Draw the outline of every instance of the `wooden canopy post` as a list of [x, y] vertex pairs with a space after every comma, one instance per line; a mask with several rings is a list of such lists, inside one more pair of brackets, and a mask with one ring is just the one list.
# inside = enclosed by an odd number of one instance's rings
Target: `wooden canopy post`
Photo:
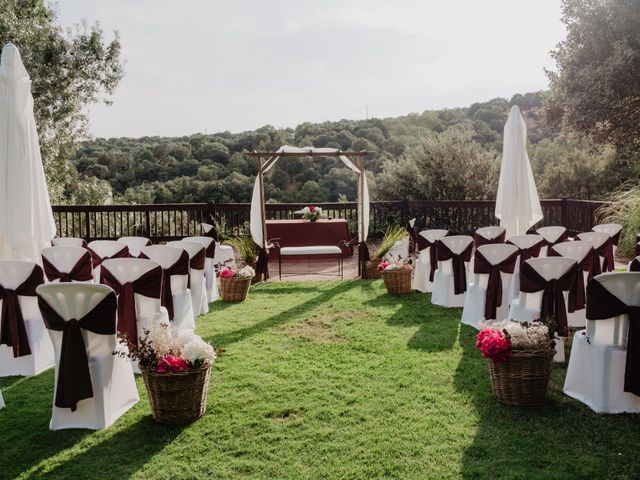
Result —
[[[261, 224], [263, 239], [263, 244], [261, 247], [266, 250], [267, 248], [267, 242], [266, 219], [266, 211], [264, 193], [264, 161], [262, 156], [259, 156], [259, 182], [261, 205]], [[266, 269], [263, 278], [266, 281], [268, 278], [268, 274]]]
[[[364, 206], [363, 202], [364, 186], [364, 161], [362, 157], [357, 158], [349, 158], [357, 167], [360, 172], [358, 176], [357, 202], [358, 206], [358, 242], [365, 242], [364, 227]], [[366, 260], [361, 259], [359, 254], [358, 259], [358, 274], [362, 275], [365, 270], [365, 264]], [[359, 245], [358, 252], [361, 250]]]

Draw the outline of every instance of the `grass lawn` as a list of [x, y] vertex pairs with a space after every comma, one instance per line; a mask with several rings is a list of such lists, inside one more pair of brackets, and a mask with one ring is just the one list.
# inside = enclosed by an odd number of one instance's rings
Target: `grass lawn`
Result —
[[403, 298], [387, 296], [381, 281], [344, 282], [272, 283], [252, 287], [248, 301], [241, 304], [213, 303], [210, 314], [198, 319], [198, 333], [225, 351], [214, 366], [206, 416], [189, 426], [174, 428], [154, 424], [141, 378], [137, 378], [141, 401], [111, 428], [97, 432], [71, 430], [51, 432], [48, 428], [53, 386], [53, 370], [32, 378], [3, 378], [0, 383], [9, 408], [0, 411], [0, 478], [192, 479], [217, 478], [293, 479], [484, 478], [499, 479], [640, 478], [640, 415], [596, 415], [585, 406], [561, 394], [566, 368], [555, 367], [548, 403], [544, 408], [529, 409], [500, 406], [490, 392], [488, 367], [474, 347], [475, 330], [459, 324], [460, 310], [431, 306], [429, 295], [415, 293]]

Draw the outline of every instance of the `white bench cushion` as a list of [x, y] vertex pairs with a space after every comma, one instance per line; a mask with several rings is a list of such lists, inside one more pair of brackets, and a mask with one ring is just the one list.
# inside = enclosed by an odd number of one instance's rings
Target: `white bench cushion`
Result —
[[343, 253], [339, 246], [333, 246], [306, 246], [302, 247], [284, 247], [280, 249], [280, 255], [284, 256], [307, 255], [335, 255]]

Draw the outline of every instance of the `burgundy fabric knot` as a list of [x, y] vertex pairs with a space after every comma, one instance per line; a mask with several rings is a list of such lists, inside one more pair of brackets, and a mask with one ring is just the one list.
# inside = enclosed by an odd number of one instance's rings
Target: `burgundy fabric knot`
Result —
[[0, 312], [0, 345], [6, 345], [12, 348], [14, 358], [30, 355], [32, 353], [30, 347], [29, 340], [23, 315], [19, 300], [19, 296], [36, 296], [35, 291], [36, 287], [44, 283], [44, 276], [41, 267], [35, 265], [33, 270], [26, 280], [15, 289], [8, 289], [0, 285], [0, 300], [2, 300], [2, 308]]
[[535, 258], [539, 257], [541, 248], [546, 245], [546, 241], [541, 238], [539, 242], [529, 247], [523, 248], [508, 240], [505, 243], [515, 245], [520, 249], [520, 254], [519, 265], [521, 266], [527, 260], [531, 258]]
[[[556, 329], [558, 335], [566, 337], [568, 333], [567, 312], [563, 292], [570, 290], [576, 272], [576, 268], [571, 268], [558, 279], [548, 280], [544, 278], [528, 263], [524, 263], [520, 272], [520, 291], [528, 293], [543, 292], [542, 299], [540, 317], [544, 319], [551, 317], [555, 317]], [[569, 311], [571, 312], [576, 311], [570, 306]]]
[[586, 318], [590, 320], [599, 320], [612, 318], [626, 313], [629, 317], [629, 322], [627, 338], [627, 348], [624, 379], [624, 391], [640, 396], [640, 306], [628, 305], [623, 302], [616, 296], [604, 287], [598, 280], [594, 279], [587, 284], [587, 301]]
[[125, 334], [130, 347], [136, 350], [138, 345], [137, 324], [137, 319], [135, 301], [135, 293], [148, 297], [155, 298], [160, 298], [162, 286], [162, 270], [160, 266], [154, 268], [146, 272], [133, 282], [127, 282], [122, 285], [112, 272], [107, 268], [103, 266], [101, 270], [101, 277], [100, 282], [112, 288], [118, 296], [118, 312], [117, 331], [122, 334]]
[[458, 295], [466, 292], [466, 267], [465, 263], [470, 261], [473, 248], [473, 243], [469, 243], [465, 250], [459, 254], [453, 253], [442, 240], [437, 240], [433, 248], [435, 248], [437, 261], [443, 261], [452, 260], [452, 266], [454, 289], [454, 293]]
[[38, 302], [45, 325], [48, 329], [62, 332], [62, 340], [56, 390], [55, 405], [60, 408], [69, 408], [74, 412], [79, 401], [93, 397], [92, 383], [85, 343], [82, 333], [83, 329], [102, 335], [111, 335], [116, 333], [115, 317], [117, 305], [116, 295], [111, 291], [98, 305], [80, 319], [64, 320], [42, 297], [38, 296]]
[[484, 319], [495, 319], [497, 310], [502, 304], [503, 287], [502, 282], [501, 273], [513, 274], [519, 253], [517, 250], [506, 258], [496, 264], [491, 264], [482, 253], [479, 249], [474, 256], [474, 272], [478, 274], [489, 274], [488, 279], [485, 297], [485, 302]]
[[[584, 309], [586, 305], [586, 301], [584, 279], [584, 272], [589, 272], [588, 280], [591, 276], [593, 265], [593, 247], [580, 262], [577, 262], [575, 269], [575, 278], [569, 290], [568, 299], [568, 304], [569, 312], [573, 312], [579, 310]], [[553, 247], [549, 247], [549, 257], [562, 257]]]
[[93, 278], [92, 273], [92, 262], [90, 252], [85, 252], [78, 260], [69, 272], [60, 272], [46, 257], [42, 256], [42, 261], [45, 275], [50, 282], [51, 282], [57, 279], [62, 283], [69, 283], [73, 281], [80, 281], [82, 282], [91, 280]]
[[500, 244], [505, 242], [506, 231], [504, 231], [494, 238], [490, 239], [485, 237], [479, 233], [475, 232], [473, 236], [474, 245], [476, 249], [481, 246], [489, 244]]
[[268, 278], [268, 257], [269, 251], [265, 248], [258, 248], [258, 257], [256, 263], [256, 269], [255, 269], [257, 277], [264, 276], [265, 279]]
[[[166, 269], [162, 269], [161, 305], [167, 308], [169, 319], [173, 322], [174, 316], [173, 294], [171, 284], [171, 276], [176, 275], [189, 275], [189, 257], [187, 252], [184, 249], [178, 260], [173, 265]], [[150, 258], [143, 253], [142, 252], [141, 258]]]
[[549, 248], [559, 243], [563, 242], [568, 238], [568, 234], [566, 230], [554, 241], [549, 241], [545, 239], [543, 241], [543, 246], [545, 245], [549, 247]]
[[97, 267], [105, 260], [112, 258], [130, 258], [128, 246], [124, 245], [123, 244], [123, 248], [110, 256], [106, 256], [102, 257], [99, 255], [89, 247], [85, 248], [89, 251], [92, 259], [93, 268]]

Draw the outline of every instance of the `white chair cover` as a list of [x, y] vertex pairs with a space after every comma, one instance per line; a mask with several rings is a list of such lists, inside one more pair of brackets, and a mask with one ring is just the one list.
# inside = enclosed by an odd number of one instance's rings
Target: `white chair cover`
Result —
[[[543, 292], [528, 293], [520, 291], [519, 296], [511, 302], [509, 310], [508, 319], [521, 322], [531, 322], [536, 319], [540, 318]], [[559, 279], [571, 269], [575, 268], [576, 262], [573, 258], [551, 257], [533, 258], [526, 261], [541, 277], [548, 281]], [[554, 360], [558, 362], [563, 362], [565, 358], [564, 353], [564, 343], [562, 337], [556, 337], [556, 353]]]
[[[509, 303], [514, 299], [518, 297], [520, 284], [519, 279], [520, 264], [525, 260], [529, 258], [538, 258], [542, 252], [544, 239], [541, 235], [535, 234], [527, 234], [514, 236], [508, 239], [507, 243], [515, 245], [520, 249], [521, 253], [519, 256], [510, 284], [508, 293]], [[523, 252], [525, 252], [525, 256], [523, 257]]]
[[622, 225], [614, 223], [609, 223], [607, 224], [602, 224], [596, 225], [591, 229], [595, 232], [602, 232], [608, 234], [612, 240], [612, 246], [614, 258], [616, 253], [619, 240], [623, 227]]
[[[170, 279], [173, 302], [174, 316], [172, 323], [175, 328], [180, 332], [187, 331], [195, 331], [195, 320], [191, 295], [191, 291], [188, 287], [188, 273], [184, 275], [171, 275]], [[168, 270], [176, 264], [185, 250], [184, 249], [165, 245], [157, 245], [143, 248], [142, 252], [145, 256], [159, 264], [163, 270]]]
[[[448, 307], [464, 307], [465, 293], [455, 294], [454, 283], [453, 260], [447, 260], [443, 261], [439, 260], [437, 269], [435, 273], [433, 285], [433, 291], [431, 300], [433, 304]], [[473, 237], [464, 235], [449, 236], [439, 239], [455, 254], [460, 254], [473, 244]], [[468, 270], [468, 262], [465, 262], [465, 270]]]
[[[51, 430], [74, 428], [97, 429], [107, 428], [139, 401], [138, 393], [130, 360], [112, 354], [117, 346], [116, 334], [102, 335], [81, 329], [87, 353], [89, 368], [94, 396], [80, 401], [75, 412], [68, 408], [59, 408], [53, 404], [50, 425]], [[37, 292], [41, 299], [66, 321], [73, 319], [81, 319], [113, 291], [107, 286], [77, 283], [49, 284], [38, 287]], [[48, 330], [55, 349], [55, 384], [57, 388], [63, 333], [59, 331]]]
[[80, 247], [86, 247], [87, 243], [84, 239], [80, 238], [70, 237], [56, 237], [51, 240], [52, 246], [57, 246]]
[[394, 244], [384, 257], [384, 261], [396, 261], [399, 257], [405, 260], [409, 258], [410, 237], [406, 235], [406, 237], [400, 240], [395, 242]]
[[[483, 320], [504, 320], [507, 316], [509, 308], [508, 292], [513, 273], [500, 272], [501, 282], [501, 305], [497, 307], [495, 318], [485, 318], [485, 310], [489, 273], [479, 273], [474, 271], [474, 281], [469, 286], [465, 296], [464, 308], [462, 314], [461, 322], [477, 329], [482, 328]], [[505, 244], [489, 244], [478, 247], [476, 254], [481, 253], [491, 265], [498, 265], [510, 257], [514, 257], [512, 265], [514, 269], [518, 259], [517, 254], [520, 250], [515, 245]]]
[[[587, 256], [591, 256], [593, 249], [591, 242], [576, 240], [577, 241], [562, 242], [553, 246], [553, 250], [563, 257], [569, 258], [573, 258], [578, 264], [582, 264], [585, 260]], [[577, 327], [584, 328], [586, 324], [586, 308], [582, 308], [573, 312], [567, 312], [568, 325], [571, 327]], [[583, 286], [586, 287], [589, 275], [589, 271], [583, 271]], [[568, 292], [565, 292], [565, 301], [568, 305]]]
[[[564, 393], [586, 404], [593, 410], [600, 413], [640, 412], [640, 396], [624, 391], [624, 381], [627, 350], [626, 351], [629, 315], [621, 315], [610, 319], [592, 320], [587, 319], [587, 329], [576, 332], [573, 339], [571, 354], [564, 385]], [[615, 272], [599, 275], [590, 281], [599, 283], [622, 302], [630, 306], [640, 306], [640, 273]]]
[[[605, 243], [611, 239], [610, 235], [604, 232], [585, 232], [577, 235], [577, 239], [584, 241], [590, 242], [595, 250], [599, 250]], [[600, 254], [600, 268], [602, 269], [604, 266], [604, 256]]]
[[[414, 289], [424, 293], [432, 292], [433, 284], [434, 283], [429, 280], [431, 268], [431, 250], [433, 246], [429, 246], [419, 251], [414, 270]], [[449, 234], [448, 230], [438, 229], [433, 229], [429, 230], [423, 230], [417, 234], [428, 241], [430, 245], [432, 245], [438, 240]]]
[[[216, 273], [215, 269], [216, 265], [217, 244], [215, 247], [214, 256], [207, 255], [205, 262], [205, 274], [207, 301], [210, 303], [220, 298], [216, 277]], [[191, 237], [186, 237], [181, 240], [183, 241], [200, 243], [202, 245], [209, 251], [214, 240], [210, 237], [202, 236], [195, 236]]]
[[127, 246], [128, 247], [130, 256], [135, 258], [139, 257], [142, 249], [143, 248], [152, 244], [150, 240], [144, 237], [130, 236], [122, 237], [117, 240], [117, 241]]
[[[58, 272], [70, 274], [81, 261], [86, 262], [85, 265], [87, 269], [91, 270], [91, 258], [88, 251], [84, 248], [73, 246], [55, 246], [44, 248], [41, 253], [42, 257], [52, 264]], [[48, 282], [53, 283], [59, 283], [61, 279], [49, 279], [46, 274], [47, 271], [45, 267], [45, 277]], [[81, 280], [71, 279], [72, 282], [80, 281], [94, 283], [94, 277], [86, 280]]]
[[547, 256], [549, 246], [563, 241], [563, 238], [566, 234], [566, 228], [563, 226], [547, 226], [536, 229], [536, 233], [542, 236], [549, 245], [544, 246], [542, 248], [540, 252], [540, 257], [544, 257]]
[[125, 245], [117, 241], [107, 240], [96, 240], [89, 243], [86, 247], [92, 252], [94, 272], [94, 279], [95, 283], [99, 283], [100, 279], [100, 264], [103, 259], [128, 257], [128, 247]]
[[[206, 267], [206, 258], [205, 261], [205, 269], [201, 270], [190, 267], [190, 285], [194, 315], [196, 316], [205, 314], [209, 312], [209, 306], [207, 298], [205, 273]], [[185, 241], [173, 241], [167, 243], [167, 245], [182, 248], [188, 253], [191, 261], [197, 254], [202, 254], [206, 249], [201, 243]]]
[[[0, 377], [22, 375], [27, 376], [36, 375], [54, 365], [54, 355], [53, 348], [42, 319], [35, 296], [28, 296], [18, 295], [18, 301], [24, 321], [31, 354], [14, 358], [13, 348], [6, 345], [0, 345]], [[0, 285], [6, 289], [15, 290], [29, 278], [35, 268], [40, 269], [34, 262], [6, 260], [0, 260]], [[0, 312], [4, 301], [0, 300]]]

